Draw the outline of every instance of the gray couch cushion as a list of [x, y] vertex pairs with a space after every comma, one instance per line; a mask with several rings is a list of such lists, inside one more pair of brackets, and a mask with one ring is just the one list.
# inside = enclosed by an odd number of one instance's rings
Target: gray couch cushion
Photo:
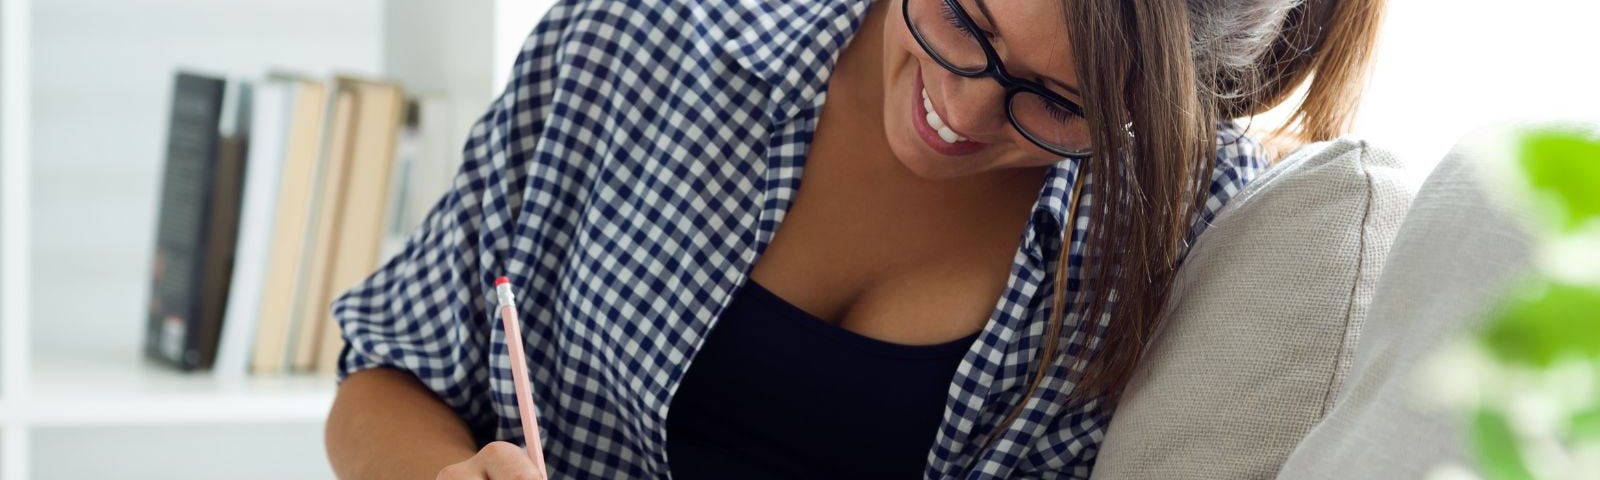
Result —
[[1328, 410], [1347, 367], [1388, 249], [1414, 191], [1394, 157], [1361, 141], [1342, 139], [1303, 147], [1244, 189], [1196, 242], [1177, 275], [1167, 311], [1164, 331], [1157, 336], [1113, 417], [1094, 472], [1094, 478], [1271, 478], [1301, 438]]
[[[1472, 465], [1462, 454], [1464, 438], [1457, 416], [1422, 405], [1416, 368], [1448, 338], [1467, 333], [1503, 295], [1510, 281], [1529, 269], [1532, 238], [1527, 234], [1530, 218], [1524, 213], [1507, 211], [1498, 206], [1475, 178], [1483, 149], [1461, 144], [1437, 167], [1421, 189], [1391, 251], [1391, 258], [1381, 278], [1347, 384], [1327, 417], [1310, 432], [1284, 464], [1279, 479], [1421, 479], [1444, 461]], [[1486, 131], [1473, 136], [1494, 135]]]

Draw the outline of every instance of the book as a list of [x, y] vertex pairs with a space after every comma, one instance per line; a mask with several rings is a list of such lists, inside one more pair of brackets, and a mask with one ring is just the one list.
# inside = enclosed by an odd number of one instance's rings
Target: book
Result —
[[280, 178], [293, 107], [294, 83], [286, 79], [270, 78], [256, 84], [252, 90], [250, 136], [245, 161], [245, 171], [234, 261], [217, 355], [212, 370], [225, 377], [232, 378], [241, 376], [249, 371], [251, 342], [258, 324], [263, 285], [267, 263]]
[[327, 150], [328, 159], [318, 201], [319, 219], [307, 272], [309, 276], [299, 310], [292, 367], [298, 371], [332, 371], [343, 343], [339, 327], [332, 317], [330, 307], [334, 299], [369, 275], [378, 264], [397, 141], [404, 107], [404, 95], [400, 86], [390, 83], [340, 75], [335, 81], [338, 99]]
[[145, 337], [146, 356], [187, 371], [211, 367], [216, 351], [232, 267], [250, 112], [249, 84], [182, 70], [175, 75], [158, 218], [156, 245], [152, 262]]
[[[374, 271], [382, 258], [383, 237], [388, 225], [385, 214], [389, 209], [394, 183], [394, 166], [405, 106], [403, 88], [391, 83], [350, 78], [358, 92], [358, 115], [350, 161], [350, 177], [344, 201], [342, 226], [347, 229], [339, 237], [338, 257], [331, 266], [329, 288], [323, 301], [328, 306], [342, 293], [355, 286]], [[322, 322], [323, 327], [315, 369], [319, 372], [333, 372], [344, 344], [339, 325], [335, 322], [328, 307], [324, 307]]]
[[319, 80], [285, 74], [274, 74], [276, 79], [293, 85], [290, 110], [282, 144], [282, 162], [272, 214], [272, 223], [260, 289], [250, 361], [250, 372], [258, 374], [280, 373], [287, 370], [296, 300], [303, 285], [303, 267], [315, 211], [312, 202], [322, 156], [321, 151], [331, 102], [326, 84]]
[[356, 94], [335, 83], [332, 95], [332, 106], [311, 202], [313, 213], [310, 229], [307, 233], [306, 250], [298, 272], [300, 276], [290, 318], [289, 354], [286, 367], [291, 371], [308, 371], [314, 361], [318, 326], [312, 323], [320, 318], [320, 300], [327, 285], [327, 265], [334, 256], [335, 236], [338, 230], [340, 200], [344, 186], [350, 132], [353, 128]]

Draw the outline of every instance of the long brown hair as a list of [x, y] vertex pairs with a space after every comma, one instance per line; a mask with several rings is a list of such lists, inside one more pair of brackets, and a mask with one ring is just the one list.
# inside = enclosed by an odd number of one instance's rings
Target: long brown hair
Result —
[[[1187, 234], [1205, 197], [1216, 155], [1218, 122], [1258, 114], [1287, 101], [1309, 79], [1305, 95], [1288, 122], [1268, 139], [1287, 145], [1331, 139], [1346, 132], [1365, 81], [1384, 8], [1384, 0], [1186, 0], [1065, 0], [1067, 21], [1084, 107], [1097, 154], [1082, 164], [1079, 178], [1089, 178], [1087, 213], [1090, 219], [1082, 275], [1091, 292], [1083, 299], [1066, 299], [1067, 249], [1072, 228], [1067, 229], [1057, 261], [1049, 333], [1027, 395], [1034, 391], [1061, 353], [1060, 342], [1081, 343], [1100, 334], [1100, 345], [1080, 349], [1067, 359], [1075, 385], [1068, 401], [1080, 403], [1098, 399], [1112, 409], [1159, 325]], [[1067, 306], [1081, 303], [1077, 323], [1062, 338]], [[1021, 410], [1012, 411], [994, 432], [1002, 431]]]

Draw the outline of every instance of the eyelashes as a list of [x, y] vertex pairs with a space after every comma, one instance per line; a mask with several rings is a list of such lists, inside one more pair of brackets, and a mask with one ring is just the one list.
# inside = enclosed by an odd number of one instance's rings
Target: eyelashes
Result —
[[971, 37], [975, 37], [975, 33], [963, 23], [949, 3], [941, 2], [941, 14], [948, 24], [955, 28], [965, 36]]

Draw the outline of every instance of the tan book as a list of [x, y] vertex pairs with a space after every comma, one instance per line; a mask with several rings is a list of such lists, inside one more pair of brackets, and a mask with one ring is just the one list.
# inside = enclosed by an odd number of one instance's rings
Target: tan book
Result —
[[303, 280], [295, 299], [289, 361], [291, 371], [305, 371], [312, 368], [321, 326], [319, 322], [325, 305], [322, 300], [328, 287], [328, 266], [334, 257], [342, 210], [342, 199], [348, 166], [350, 138], [354, 123], [357, 98], [354, 92], [346, 89], [342, 82], [335, 82], [332, 114], [323, 152], [323, 158], [312, 208], [315, 211], [304, 261], [300, 269]]
[[[317, 301], [303, 310], [302, 334], [298, 339], [296, 368], [323, 372], [334, 372], [343, 343], [340, 327], [331, 315], [331, 305], [334, 300], [364, 279], [377, 267], [386, 221], [396, 146], [404, 112], [404, 93], [400, 87], [391, 83], [340, 76], [337, 80], [340, 90], [354, 93], [354, 108], [347, 138], [341, 143], [346, 156], [336, 224], [325, 261], [314, 263], [326, 268], [320, 295], [308, 297]], [[333, 145], [340, 145], [341, 141], [335, 138]]]
[[296, 297], [302, 283], [301, 268], [306, 248], [307, 237], [313, 218], [312, 200], [321, 156], [321, 148], [328, 108], [327, 88], [321, 81], [293, 77], [295, 85], [283, 153], [284, 158], [279, 180], [260, 301], [260, 308], [250, 363], [250, 371], [257, 374], [282, 372], [287, 366], [289, 341], [294, 318]]

